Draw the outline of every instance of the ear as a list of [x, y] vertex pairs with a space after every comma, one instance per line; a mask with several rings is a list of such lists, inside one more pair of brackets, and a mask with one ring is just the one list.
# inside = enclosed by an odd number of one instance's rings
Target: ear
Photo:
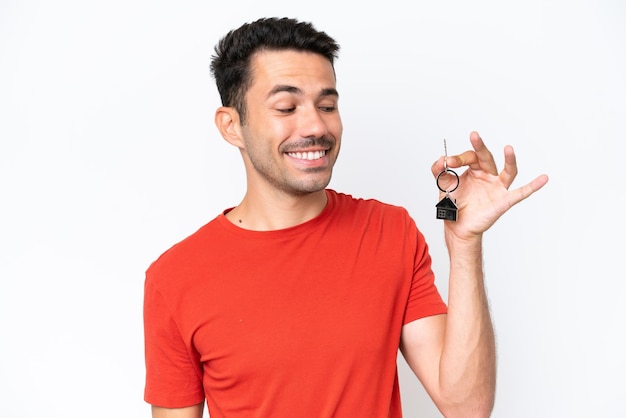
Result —
[[242, 138], [239, 114], [234, 107], [221, 106], [216, 111], [214, 121], [222, 137], [229, 143], [239, 148], [244, 148], [244, 144]]

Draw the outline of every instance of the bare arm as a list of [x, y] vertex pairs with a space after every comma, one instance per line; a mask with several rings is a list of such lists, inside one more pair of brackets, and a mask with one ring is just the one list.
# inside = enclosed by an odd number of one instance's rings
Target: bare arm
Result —
[[[477, 133], [473, 132], [469, 137], [474, 150], [447, 159], [448, 167], [454, 168], [464, 166], [469, 167], [461, 176], [459, 189], [453, 197], [457, 199], [458, 222], [445, 221], [445, 237], [450, 259], [450, 268], [448, 302], [448, 314], [418, 320], [403, 326], [401, 349], [409, 365], [422, 382], [438, 407], [446, 417], [488, 417], [493, 407], [495, 393], [496, 367], [494, 334], [483, 280], [482, 235], [506, 211], [545, 185], [548, 179], [544, 174], [526, 185], [514, 190], [509, 188], [517, 174], [517, 164], [512, 147], [505, 147], [505, 166], [502, 172], [498, 174], [494, 158]], [[442, 158], [433, 164], [432, 171], [435, 176], [443, 169], [444, 163]]]
[[463, 257], [455, 257], [451, 254], [450, 282], [448, 301], [448, 314], [421, 319], [405, 325], [402, 334], [401, 350], [408, 363], [419, 378], [441, 412], [448, 418], [459, 417], [468, 418], [489, 416], [493, 407], [495, 391], [496, 371], [494, 335], [482, 279], [482, 264], [479, 247], [471, 250], [464, 249], [468, 254]]
[[201, 403], [190, 407], [180, 408], [167, 408], [152, 406], [152, 418], [202, 418], [203, 413], [204, 403]]

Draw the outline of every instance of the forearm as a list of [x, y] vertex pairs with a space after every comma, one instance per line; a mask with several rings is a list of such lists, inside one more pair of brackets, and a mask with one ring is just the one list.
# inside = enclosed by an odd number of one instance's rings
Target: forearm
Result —
[[489, 416], [493, 405], [495, 386], [496, 360], [494, 335], [483, 278], [482, 246], [480, 236], [470, 240], [447, 239], [448, 249], [450, 256], [450, 273], [448, 299], [448, 315], [439, 373], [440, 393], [451, 407], [449, 416], [478, 417]]

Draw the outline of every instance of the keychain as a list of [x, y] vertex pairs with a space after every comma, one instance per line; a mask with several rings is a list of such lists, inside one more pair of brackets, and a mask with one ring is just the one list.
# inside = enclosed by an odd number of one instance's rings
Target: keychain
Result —
[[[458, 188], [460, 181], [458, 174], [447, 166], [447, 150], [446, 141], [444, 138], [444, 169], [437, 175], [436, 184], [439, 190], [445, 193], [444, 197], [436, 206], [436, 218], [446, 220], [453, 221], [457, 221], [457, 212], [456, 199], [453, 201], [450, 197], [450, 193], [454, 191]], [[456, 177], [456, 184], [452, 189], [448, 190], [442, 188], [439, 183], [441, 177], [446, 175], [449, 173]]]

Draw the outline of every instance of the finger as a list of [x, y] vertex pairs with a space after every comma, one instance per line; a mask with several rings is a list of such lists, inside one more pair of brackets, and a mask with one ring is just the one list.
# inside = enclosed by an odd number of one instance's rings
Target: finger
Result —
[[444, 168], [444, 158], [442, 155], [438, 160], [433, 163], [431, 167], [431, 171], [434, 177], [438, 177], [437, 176]]
[[540, 189], [547, 183], [549, 179], [547, 175], [544, 174], [539, 176], [531, 182], [513, 191], [513, 200], [510, 202], [512, 206], [518, 203], [527, 198]]
[[486, 146], [483, 141], [479, 134], [474, 130], [470, 135], [470, 141], [475, 151], [477, 156], [480, 169], [489, 173], [493, 175], [498, 175], [498, 172], [495, 160], [492, 154]]
[[472, 169], [480, 169], [480, 163], [475, 151], [466, 151], [460, 154], [454, 156], [448, 157], [448, 166], [455, 168], [466, 166]]
[[497, 167], [493, 155], [485, 145], [482, 139], [477, 132], [473, 131], [470, 135], [470, 141], [474, 149], [473, 151], [467, 151], [461, 154], [453, 156], [448, 158], [448, 163], [451, 167], [455, 167], [467, 166], [471, 169], [484, 171], [492, 175], [498, 175]]
[[499, 177], [506, 188], [510, 187], [518, 173], [516, 158], [513, 147], [507, 145], [504, 150], [505, 163], [504, 168], [502, 172]]

